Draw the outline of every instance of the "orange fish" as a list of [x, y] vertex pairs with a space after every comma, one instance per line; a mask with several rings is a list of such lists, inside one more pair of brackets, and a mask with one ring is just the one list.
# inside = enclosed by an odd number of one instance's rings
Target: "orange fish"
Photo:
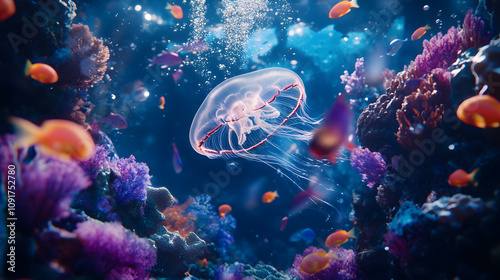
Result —
[[277, 191], [271, 192], [272, 191], [267, 191], [262, 197], [262, 202], [265, 203], [271, 203], [278, 195]]
[[165, 99], [162, 95], [160, 98], [160, 103], [159, 108], [163, 110], [164, 108], [165, 103]]
[[357, 4], [356, 0], [351, 0], [353, 1], [343, 1], [338, 3], [333, 7], [332, 8], [329, 13], [329, 18], [339, 18], [343, 16], [351, 11], [350, 9], [353, 8], [359, 8], [358, 4]]
[[308, 274], [314, 274], [319, 272], [329, 267], [330, 265], [330, 260], [333, 259], [341, 260], [341, 258], [334, 253], [331, 249], [328, 253], [324, 251], [319, 251], [306, 255], [301, 262], [300, 267], [300, 272]]
[[207, 267], [208, 263], [207, 259], [205, 258], [201, 260], [196, 263], [199, 264], [204, 267]]
[[16, 117], [11, 117], [10, 121], [15, 127], [19, 131], [20, 137], [14, 145], [16, 149], [23, 147], [28, 147], [36, 145], [41, 153], [64, 160], [68, 160], [71, 158], [79, 160], [88, 160], [93, 154], [95, 145], [89, 132], [79, 125], [73, 122], [66, 120], [47, 120], [39, 127], [32, 123], [24, 119]]
[[177, 5], [172, 5], [168, 3], [166, 9], [169, 10], [174, 17], [174, 18], [178, 19], [182, 19], [183, 17], [183, 12], [181, 7]]
[[330, 248], [333, 247], [338, 247], [347, 242], [349, 238], [357, 238], [354, 233], [354, 228], [347, 232], [344, 230], [338, 230], [328, 236], [325, 242], [325, 246]]
[[37, 63], [33, 64], [28, 60], [25, 67], [25, 75], [28, 76], [42, 83], [48, 83], [46, 84], [54, 83], [58, 81], [58, 75], [56, 71], [50, 66], [46, 64], [42, 63]]
[[0, 21], [3, 21], [7, 19], [13, 15], [15, 13], [16, 9], [15, 4], [13, 0], [0, 0]]
[[455, 171], [451, 174], [450, 175], [448, 179], [448, 184], [450, 185], [458, 188], [465, 187], [472, 183], [475, 186], [477, 186], [477, 182], [474, 180], [474, 176], [475, 176], [479, 169], [480, 168], [475, 168], [470, 174], [466, 172], [462, 169], [459, 169]]
[[498, 128], [500, 125], [500, 102], [495, 98], [489, 95], [477, 95], [463, 101], [459, 106], [456, 113], [460, 120], [467, 124], [473, 125], [480, 128]]
[[426, 25], [426, 26], [418, 28], [412, 35], [411, 38], [412, 41], [420, 39], [426, 32], [427, 29], [428, 31], [431, 27], [428, 25]]
[[230, 205], [224, 204], [225, 205], [221, 205], [218, 209], [219, 209], [219, 215], [223, 218], [225, 218], [225, 215], [232, 211], [232, 209]]

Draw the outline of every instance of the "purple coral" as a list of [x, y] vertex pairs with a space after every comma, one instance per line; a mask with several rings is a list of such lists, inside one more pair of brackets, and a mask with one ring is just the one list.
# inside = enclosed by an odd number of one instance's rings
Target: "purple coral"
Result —
[[[30, 234], [36, 228], [42, 228], [48, 221], [65, 217], [69, 212], [71, 202], [74, 196], [82, 190], [90, 186], [91, 182], [80, 167], [74, 161], [64, 162], [60, 161], [41, 155], [37, 155], [30, 161], [26, 163], [26, 159], [20, 164], [16, 165], [17, 181], [17, 185], [15, 190], [16, 204], [16, 212], [15, 214], [19, 221], [19, 229]], [[14, 164], [14, 152], [6, 145], [2, 144], [0, 151], [2, 155], [0, 165], [3, 169], [9, 164]], [[7, 172], [2, 172], [2, 176], [6, 176]], [[1, 178], [4, 180], [8, 178]]]
[[109, 157], [108, 158], [109, 152], [103, 145], [95, 145], [95, 153], [92, 158], [91, 158], [86, 161], [80, 161], [79, 163], [82, 168], [86, 173], [88, 175], [94, 180], [98, 177], [97, 176], [101, 170], [108, 169], [110, 168]]
[[156, 253], [153, 247], [147, 240], [139, 238], [133, 233], [125, 229], [118, 223], [104, 223], [94, 220], [79, 223], [74, 233], [82, 242], [84, 247], [81, 259], [75, 263], [76, 269], [86, 273], [91, 271], [106, 279], [148, 279], [150, 271], [156, 263]]
[[387, 169], [387, 166], [381, 154], [377, 152], [372, 152], [367, 148], [362, 148], [356, 147], [351, 153], [351, 165], [358, 173], [362, 175], [362, 179], [367, 185], [370, 189], [382, 179]]
[[340, 76], [343, 85], [345, 83], [345, 92], [353, 97], [359, 97], [363, 89], [365, 78], [364, 71], [365, 73], [364, 66], [364, 58], [358, 58], [355, 64], [355, 71], [349, 75], [348, 70], [344, 71], [344, 74]]
[[451, 27], [445, 35], [439, 32], [436, 36], [432, 37], [430, 41], [424, 40], [423, 44], [424, 48], [423, 52], [416, 57], [415, 61], [411, 63], [408, 69], [412, 74], [415, 79], [429, 73], [436, 68], [442, 68], [446, 69], [450, 66], [457, 60], [459, 53], [464, 51], [472, 47], [477, 47], [485, 45], [491, 40], [491, 35], [484, 29], [484, 23], [481, 19], [474, 16], [470, 10], [469, 10], [465, 17], [462, 28]]
[[287, 273], [306, 280], [341, 280], [358, 279], [359, 268], [356, 263], [355, 258], [356, 254], [351, 250], [347, 250], [340, 247], [332, 248], [332, 251], [339, 256], [343, 260], [338, 260], [334, 259], [330, 260], [330, 266], [327, 268], [315, 274], [311, 275], [300, 272], [300, 265], [304, 257], [309, 254], [320, 251], [324, 251], [323, 249], [319, 249], [313, 246], [312, 246], [305, 249], [302, 255], [299, 254], [294, 257], [293, 267]]
[[149, 167], [144, 163], [140, 163], [136, 162], [135, 158], [132, 154], [129, 158], [121, 158], [111, 162], [113, 170], [120, 176], [115, 179], [111, 185], [111, 187], [115, 192], [114, 197], [119, 204], [126, 204], [134, 200], [145, 202], [147, 195], [147, 187], [152, 185], [151, 184], [149, 172]]

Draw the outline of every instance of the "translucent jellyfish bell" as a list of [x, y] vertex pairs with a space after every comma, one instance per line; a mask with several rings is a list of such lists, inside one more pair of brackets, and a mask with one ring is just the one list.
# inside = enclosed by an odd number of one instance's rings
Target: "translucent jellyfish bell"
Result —
[[[263, 162], [281, 171], [290, 171], [284, 174], [289, 178], [293, 175], [307, 179], [311, 175], [309, 167], [317, 167], [322, 163], [310, 158], [307, 153], [307, 143], [312, 137], [312, 130], [319, 122], [309, 117], [306, 111], [306, 93], [301, 79], [295, 72], [282, 68], [268, 68], [237, 76], [224, 81], [212, 90], [203, 102], [195, 116], [190, 129], [190, 143], [195, 151], [210, 158], [226, 158], [241, 157], [251, 160]], [[286, 153], [293, 145], [302, 149], [304, 153]]]

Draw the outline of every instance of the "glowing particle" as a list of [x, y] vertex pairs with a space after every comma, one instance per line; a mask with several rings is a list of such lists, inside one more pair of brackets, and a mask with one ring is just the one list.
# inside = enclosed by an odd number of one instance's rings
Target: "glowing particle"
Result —
[[423, 8], [424, 11], [428, 11], [430, 9], [429, 5], [424, 5]]
[[145, 13], [144, 16], [145, 20], [150, 21], [151, 21], [152, 17], [152, 15], [148, 13]]
[[142, 7], [141, 5], [136, 5], [134, 8], [135, 11], [141, 11]]

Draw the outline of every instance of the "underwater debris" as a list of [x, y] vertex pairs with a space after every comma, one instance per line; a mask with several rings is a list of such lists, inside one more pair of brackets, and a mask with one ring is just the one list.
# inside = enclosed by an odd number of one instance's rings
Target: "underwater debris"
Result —
[[184, 238], [179, 235], [178, 232], [170, 232], [162, 225], [155, 234], [150, 237], [155, 243], [157, 250], [158, 261], [156, 266], [154, 268], [154, 274], [163, 277], [182, 277], [188, 269], [190, 264], [193, 264], [202, 259], [206, 242], [198, 237], [195, 233], [191, 232]]
[[367, 183], [367, 185], [370, 189], [374, 187], [383, 177], [387, 169], [387, 166], [381, 154], [377, 152], [372, 152], [367, 148], [363, 148], [357, 147], [351, 151], [350, 160], [351, 158], [351, 165], [362, 177], [363, 182]]
[[102, 80], [107, 69], [107, 62], [110, 56], [108, 47], [104, 45], [103, 40], [95, 38], [87, 25], [79, 24], [73, 24], [65, 43], [72, 53], [71, 58], [65, 63], [54, 67], [59, 75], [59, 83], [63, 88], [68, 87], [79, 89], [86, 89], [93, 86], [96, 83]]

